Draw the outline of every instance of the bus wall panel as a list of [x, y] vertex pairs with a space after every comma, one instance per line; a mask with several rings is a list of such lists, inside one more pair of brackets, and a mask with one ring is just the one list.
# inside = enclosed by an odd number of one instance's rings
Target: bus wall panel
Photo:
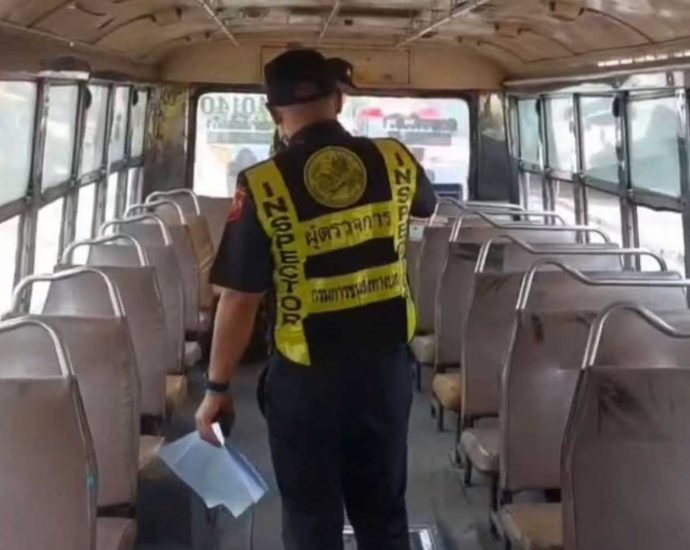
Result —
[[[470, 53], [460, 47], [450, 49], [422, 48], [410, 50], [372, 50], [352, 48], [322, 48], [324, 55], [345, 57], [355, 64], [356, 80], [364, 87], [387, 89], [442, 90], [499, 89], [505, 76], [504, 71], [488, 58]], [[246, 85], [260, 85], [262, 81], [262, 62], [271, 59], [285, 48], [245, 45], [236, 47], [231, 44], [218, 42], [189, 46], [174, 51], [161, 63], [161, 77], [164, 81]]]

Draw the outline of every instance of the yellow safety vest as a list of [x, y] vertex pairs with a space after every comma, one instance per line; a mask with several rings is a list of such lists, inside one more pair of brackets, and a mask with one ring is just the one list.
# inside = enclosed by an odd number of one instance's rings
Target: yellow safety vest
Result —
[[[275, 340], [277, 348], [283, 356], [293, 362], [304, 365], [311, 365], [309, 348], [304, 328], [304, 320], [311, 315], [335, 312], [369, 305], [397, 298], [406, 300], [408, 341], [412, 339], [416, 325], [416, 312], [408, 285], [405, 258], [409, 218], [417, 180], [417, 165], [406, 150], [396, 140], [385, 139], [374, 141], [385, 160], [392, 200], [348, 208], [305, 221], [301, 221], [283, 176], [275, 163], [270, 160], [251, 168], [245, 173], [250, 191], [255, 201], [258, 218], [272, 245], [277, 310], [276, 315]], [[324, 278], [306, 278], [304, 268], [309, 257], [357, 246], [371, 239], [392, 238], [399, 260], [391, 264]]]

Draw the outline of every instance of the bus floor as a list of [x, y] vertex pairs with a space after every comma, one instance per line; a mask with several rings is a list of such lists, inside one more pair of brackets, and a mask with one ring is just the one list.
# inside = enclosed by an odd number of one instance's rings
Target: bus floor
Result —
[[[159, 461], [144, 472], [141, 482], [138, 509], [139, 538], [136, 550], [279, 550], [283, 548], [280, 537], [281, 527], [280, 499], [276, 489], [268, 448], [265, 424], [256, 404], [255, 389], [261, 365], [243, 366], [234, 390], [237, 416], [231, 439], [232, 443], [245, 454], [267, 480], [272, 491], [257, 506], [253, 516], [249, 512], [237, 520], [224, 511], [207, 511], [201, 502]], [[454, 437], [453, 432], [438, 433], [429, 412], [429, 397], [423, 393], [416, 393], [410, 421], [410, 455], [408, 501], [409, 518], [412, 526], [434, 526], [441, 550], [497, 550], [500, 546], [491, 536], [487, 527], [488, 507], [488, 488], [479, 482], [467, 490], [462, 487], [460, 473], [451, 466], [450, 455]], [[176, 413], [166, 429], [166, 439], [171, 441], [194, 430], [194, 412], [202, 394], [202, 375], [200, 371], [190, 374], [189, 399]], [[424, 381], [424, 388], [430, 388], [430, 379]], [[253, 532], [253, 547], [249, 543]]]

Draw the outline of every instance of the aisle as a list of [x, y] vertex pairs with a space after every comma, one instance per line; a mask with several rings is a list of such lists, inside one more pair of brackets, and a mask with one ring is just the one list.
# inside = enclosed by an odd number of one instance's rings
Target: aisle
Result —
[[[451, 433], [438, 434], [430, 417], [428, 398], [417, 393], [413, 407], [410, 429], [410, 476], [408, 502], [411, 524], [435, 524], [445, 550], [494, 550], [500, 547], [491, 538], [484, 524], [488, 497], [486, 487], [474, 487], [466, 491], [461, 487], [459, 474], [450, 467], [449, 454], [453, 438]], [[139, 550], [248, 550], [251, 530], [251, 513], [237, 521], [223, 512], [207, 512], [196, 498], [160, 463], [148, 470], [142, 483], [139, 504]], [[260, 368], [256, 366], [244, 367], [234, 390], [238, 416], [231, 440], [257, 467], [272, 488], [272, 493], [262, 501], [256, 509], [254, 519], [254, 550], [280, 550], [280, 507], [271, 466], [264, 423], [255, 402], [255, 386]], [[190, 399], [176, 415], [165, 433], [170, 441], [193, 430], [193, 412], [202, 392], [201, 373], [195, 373], [190, 379]]]

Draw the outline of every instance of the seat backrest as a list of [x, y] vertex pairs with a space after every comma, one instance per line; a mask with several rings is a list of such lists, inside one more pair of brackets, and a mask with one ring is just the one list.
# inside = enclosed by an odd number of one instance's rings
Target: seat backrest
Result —
[[[133, 349], [126, 323], [123, 319], [111, 318], [36, 316], [35, 319], [46, 321], [58, 331], [69, 352], [73, 369], [77, 379], [88, 423], [92, 436], [99, 472], [98, 507], [111, 507], [124, 505], [134, 507], [136, 503], [140, 421], [139, 406], [139, 381]], [[23, 345], [42, 354], [49, 353], [51, 344], [27, 334], [25, 338], [19, 337], [12, 347]], [[33, 371], [34, 364], [22, 369], [25, 376], [40, 374]]]
[[[436, 337], [436, 361], [438, 365], [451, 365], [461, 363], [464, 329], [472, 299], [476, 268], [484, 243], [470, 240], [474, 235], [473, 228], [463, 227], [458, 234], [459, 240], [450, 243], [448, 255], [437, 290], [436, 313], [434, 333]], [[622, 269], [622, 264], [618, 255], [568, 254], [550, 254], [548, 250], [576, 250], [589, 251], [615, 250], [616, 245], [589, 245], [585, 246], [572, 243], [549, 243], [539, 244], [525, 243], [535, 250], [531, 252], [513, 242], [496, 242], [489, 247], [484, 269], [493, 272], [501, 273], [526, 271], [538, 257], [542, 257], [547, 254], [557, 259], [562, 258], [572, 266], [585, 270], [596, 267], [613, 269]], [[501, 294], [505, 293], [504, 300], [510, 301], [515, 293], [515, 280], [508, 287], [499, 289]], [[505, 309], [487, 314], [506, 314], [510, 320], [510, 312]], [[485, 350], [488, 354], [498, 352], [498, 358], [502, 356], [501, 349]]]
[[[589, 332], [598, 311], [614, 302], [630, 300], [648, 307], [666, 309], [677, 307], [678, 299], [683, 297], [682, 289], [629, 287], [607, 287], [609, 295], [581, 293], [568, 308], [544, 310], [529, 309], [518, 313], [514, 339], [509, 358], [502, 373], [500, 414], [502, 431], [500, 476], [502, 487], [510, 492], [531, 489], [553, 489], [559, 487], [561, 446], [568, 416], [580, 369], [582, 365]], [[630, 323], [610, 327], [624, 329], [613, 338], [601, 341], [600, 356], [607, 360], [614, 357], [623, 362], [629, 356], [650, 357], [664, 361], [665, 347], [651, 337], [649, 331], [641, 331]], [[675, 347], [676, 358], [682, 358], [689, 346]]]
[[[476, 275], [474, 289], [463, 336], [463, 399], [463, 413], [467, 418], [497, 414], [499, 409], [499, 381], [500, 373], [511, 352], [516, 322], [516, 304], [525, 275], [520, 273], [498, 274], [485, 273]], [[642, 303], [653, 304], [652, 300], [660, 300], [654, 307], [665, 309], [676, 307], [679, 299], [684, 300], [683, 289], [667, 289], [649, 286], [630, 287], [601, 285], [597, 286], [586, 285], [561, 270], [537, 272], [529, 294], [528, 306], [530, 310], [561, 311], [597, 311], [611, 303], [633, 296]], [[594, 278], [616, 280], [640, 280], [652, 277], [659, 279], [678, 278], [678, 274], [666, 273], [641, 274], [628, 272], [593, 272], [587, 274]]]
[[574, 254], [579, 250], [585, 250], [589, 252], [595, 252], [614, 251], [619, 248], [617, 244], [601, 243], [584, 245], [573, 243], [562, 243], [555, 245], [551, 243], [534, 243], [530, 245], [534, 252], [529, 251], [515, 243], [497, 243], [490, 253], [496, 260], [500, 259], [500, 272], [526, 272], [534, 262], [535, 257], [547, 255], [552, 258], [562, 261], [582, 271], [618, 271], [623, 269], [622, 256], [614, 254]]
[[690, 466], [690, 370], [687, 359], [681, 368], [660, 368], [654, 363], [638, 368], [607, 367], [599, 366], [584, 370], [579, 382], [564, 443], [562, 485], [564, 532], [564, 549], [572, 550], [639, 549], [646, 550], [685, 548], [690, 540], [690, 525], [688, 521]]
[[214, 197], [198, 196], [198, 199], [202, 215], [206, 218], [209, 228], [215, 252], [219, 249], [223, 234], [225, 229], [226, 223], [232, 202], [232, 198], [218, 198]]
[[[147, 243], [143, 244], [139, 243], [145, 254], [145, 265], [149, 265], [155, 268], [156, 279], [163, 305], [169, 341], [169, 345], [176, 355], [178, 364], [176, 372], [181, 372], [183, 364], [183, 353], [185, 340], [184, 311], [184, 294], [181, 274], [175, 251], [171, 245]], [[86, 264], [100, 266], [138, 267], [142, 265], [138, 254], [134, 254], [134, 246], [127, 246], [108, 244], [89, 244], [89, 240], [72, 246], [88, 246], [88, 251]], [[63, 258], [66, 263], [70, 264], [72, 259], [72, 251], [70, 247]]]
[[[174, 351], [170, 345], [160, 293], [156, 284], [155, 267], [132, 267], [94, 266], [107, 275], [115, 284], [119, 292], [128, 322], [140, 381], [140, 414], [161, 417], [165, 416], [165, 395], [166, 373], [178, 371], [179, 366]], [[46, 315], [56, 315], [111, 316], [112, 308], [103, 295], [102, 287], [95, 278], [84, 278], [80, 280], [70, 279], [51, 283], [43, 312]]]
[[[4, 363], [0, 373], [0, 438], [3, 443], [0, 453], [0, 548], [15, 549], [94, 550], [95, 544], [97, 468], [77, 383], [66, 363], [70, 360], [58, 336], [51, 337], [45, 330], [33, 325], [25, 325], [25, 320], [14, 320], [0, 325], [0, 349]], [[33, 344], [23, 347], [9, 345], [17, 336]], [[22, 371], [22, 366], [40, 374], [19, 376], [15, 369]], [[55, 341], [62, 348], [63, 362], [56, 357]], [[13, 365], [12, 369], [5, 370], [5, 363]], [[35, 345], [46, 340], [50, 345]], [[43, 354], [49, 348], [50, 354]]]
[[434, 330], [436, 293], [438, 285], [448, 252], [449, 239], [452, 228], [448, 226], [426, 226], [419, 255], [417, 277], [417, 292], [415, 297], [418, 313], [418, 332], [423, 333], [428, 333]]
[[[199, 326], [200, 289], [196, 255], [189, 228], [179, 224], [166, 226], [171, 238], [171, 243], [175, 251], [180, 271], [182, 275], [184, 298], [185, 327], [187, 331], [196, 332]], [[136, 238], [146, 246], [160, 246], [162, 242], [161, 229], [159, 225], [147, 218], [133, 223], [125, 223], [119, 226], [119, 231], [131, 235]]]
[[181, 225], [187, 227], [192, 244], [198, 273], [199, 289], [199, 304], [202, 309], [212, 309], [214, 302], [214, 296], [210, 282], [210, 272], [215, 256], [215, 251], [208, 221], [200, 212], [191, 212], [182, 205], [189, 204], [190, 195], [179, 190], [167, 193], [154, 193], [145, 201], [149, 211], [159, 216], [170, 226]]
[[416, 296], [418, 284], [417, 278], [418, 276], [418, 269], [420, 252], [422, 243], [418, 240], [408, 240], [406, 250], [407, 274], [411, 292], [413, 296]]

